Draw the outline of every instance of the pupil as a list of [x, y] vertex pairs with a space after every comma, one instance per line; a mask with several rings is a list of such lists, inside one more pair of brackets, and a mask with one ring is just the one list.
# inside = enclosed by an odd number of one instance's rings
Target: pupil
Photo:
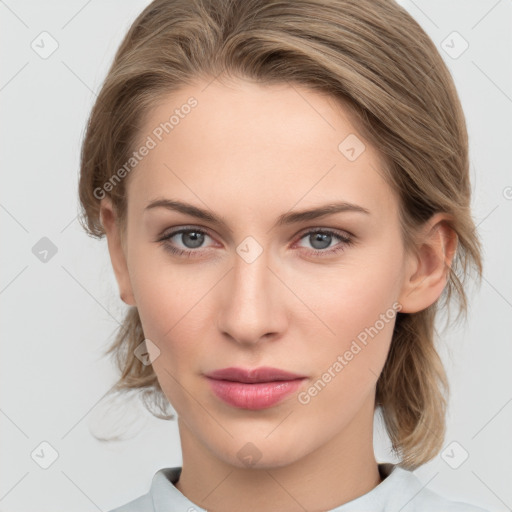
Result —
[[[330, 242], [331, 235], [323, 233], [317, 233], [313, 238], [312, 246], [316, 249], [323, 249], [329, 246]], [[316, 242], [320, 242], [320, 247], [316, 246]]]
[[[194, 231], [182, 234], [182, 240], [184, 243], [184, 245], [190, 248], [195, 248], [200, 247], [203, 241], [204, 237], [203, 233], [193, 232]], [[184, 242], [185, 238], [186, 237], [190, 237], [192, 240], [192, 244], [190, 245]]]

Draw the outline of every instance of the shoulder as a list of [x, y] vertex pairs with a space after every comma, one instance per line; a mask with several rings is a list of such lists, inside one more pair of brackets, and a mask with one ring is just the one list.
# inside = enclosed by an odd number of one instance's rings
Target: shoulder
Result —
[[172, 468], [163, 468], [159, 470], [154, 474], [149, 491], [145, 494], [138, 497], [114, 509], [107, 512], [151, 512], [164, 510], [170, 505], [183, 508], [183, 505], [192, 505], [178, 490], [173, 484], [178, 481], [182, 467], [174, 467]]
[[396, 491], [392, 501], [396, 501], [392, 506], [400, 505], [402, 512], [429, 512], [441, 510], [444, 512], [489, 512], [483, 508], [463, 502], [457, 501], [452, 501], [427, 488], [427, 484], [422, 483], [415, 474], [400, 467], [394, 467], [392, 474], [394, 478], [389, 480], [393, 482], [394, 489], [390, 488], [390, 492]]
[[443, 510], [443, 512], [489, 512], [489, 511], [480, 507], [466, 503], [467, 502], [453, 501], [449, 500], [430, 490], [424, 490], [415, 507], [411, 508], [411, 512], [431, 512], [434, 510]]
[[107, 512], [146, 512], [153, 511], [153, 507], [152, 500], [150, 494], [145, 494], [135, 499]]
[[449, 500], [430, 490], [424, 489], [421, 496], [418, 500], [416, 508], [412, 508], [411, 511], [418, 512], [430, 512], [434, 510], [443, 510], [443, 512], [489, 512], [483, 508], [463, 502]]

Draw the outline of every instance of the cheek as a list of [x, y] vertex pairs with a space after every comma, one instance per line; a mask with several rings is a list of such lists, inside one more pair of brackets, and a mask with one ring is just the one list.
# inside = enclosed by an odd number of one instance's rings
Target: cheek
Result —
[[308, 304], [321, 320], [313, 322], [310, 314], [303, 320], [302, 329], [316, 330], [323, 333], [321, 339], [309, 356], [317, 372], [316, 378], [321, 378], [320, 389], [326, 381], [328, 390], [320, 401], [342, 401], [348, 406], [355, 397], [365, 396], [374, 386], [386, 360], [390, 345], [397, 312], [401, 306], [395, 301], [398, 295], [401, 271], [401, 260], [392, 247], [384, 247], [368, 256], [363, 263], [339, 269], [334, 278], [318, 281], [307, 290]]
[[212, 277], [205, 272], [201, 273], [198, 266], [176, 263], [158, 244], [141, 244], [142, 248], [131, 251], [129, 261], [130, 279], [134, 296], [147, 338], [151, 335], [161, 337], [174, 332], [179, 323], [190, 322], [189, 318], [191, 314], [196, 316], [202, 312], [201, 300], [212, 286]]
[[204, 296], [211, 287], [199, 278], [189, 279], [186, 274], [177, 267], [173, 268], [169, 264], [165, 269], [147, 266], [140, 270], [134, 280], [134, 292], [145, 337], [154, 342], [160, 350], [159, 356], [153, 361], [152, 365], [161, 387], [170, 403], [179, 414], [184, 414], [192, 406], [185, 390], [193, 389], [199, 372], [200, 354], [200, 346], [205, 337], [205, 327], [211, 320], [208, 316], [208, 296]]
[[[333, 269], [327, 274], [320, 276], [316, 275], [302, 287], [302, 293], [308, 308], [318, 316], [314, 325], [317, 329], [321, 329], [324, 339], [343, 344], [356, 337], [367, 328], [372, 326], [384, 315], [391, 316], [396, 309], [393, 305], [399, 295], [400, 290], [401, 260], [391, 256], [384, 258], [385, 251], [380, 251], [369, 257], [365, 257], [365, 261]], [[311, 327], [311, 313], [307, 313], [303, 328], [308, 321]]]
[[339, 319], [336, 328], [339, 334], [334, 342], [325, 343], [321, 351], [311, 352], [309, 359], [317, 372], [308, 384], [309, 385], [298, 398], [300, 404], [313, 407], [318, 413], [308, 417], [312, 428], [316, 425], [314, 417], [321, 417], [325, 420], [328, 415], [335, 431], [343, 423], [351, 419], [375, 391], [377, 381], [381, 373], [389, 351], [397, 310], [392, 307], [384, 310], [377, 306], [366, 303], [368, 309], [354, 310], [352, 316], [347, 315]]
[[140, 317], [146, 337], [155, 340], [163, 352], [172, 353], [174, 360], [186, 358], [186, 353], [194, 350], [194, 346], [204, 337], [204, 327], [209, 320], [207, 307], [209, 300], [205, 295], [210, 286], [200, 286], [187, 283], [183, 278], [166, 281], [161, 277], [153, 281], [149, 279], [145, 280], [142, 286], [137, 287], [135, 294]]

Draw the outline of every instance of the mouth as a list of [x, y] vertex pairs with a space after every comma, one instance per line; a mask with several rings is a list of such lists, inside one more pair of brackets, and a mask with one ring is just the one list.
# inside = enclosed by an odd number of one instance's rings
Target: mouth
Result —
[[276, 405], [289, 395], [297, 390], [306, 378], [305, 376], [274, 368], [264, 367], [248, 370], [240, 368], [230, 367], [205, 374], [213, 393], [224, 402], [234, 407], [252, 410], [258, 410], [268, 408]]

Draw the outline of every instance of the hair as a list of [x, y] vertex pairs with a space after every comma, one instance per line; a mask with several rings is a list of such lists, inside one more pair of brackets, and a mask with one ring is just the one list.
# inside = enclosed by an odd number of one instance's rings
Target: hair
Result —
[[[296, 84], [325, 93], [350, 109], [361, 135], [381, 153], [383, 175], [397, 195], [404, 248], [415, 250], [415, 234], [437, 211], [449, 214], [448, 224], [457, 237], [457, 249], [451, 264], [447, 265], [448, 281], [437, 302], [417, 313], [397, 313], [389, 354], [376, 386], [376, 407], [380, 407], [384, 424], [401, 467], [412, 470], [436, 456], [444, 441], [449, 383], [436, 346], [436, 313], [457, 298], [460, 313], [467, 314], [466, 282], [472, 264], [482, 278], [481, 246], [471, 214], [467, 129], [461, 104], [452, 78], [433, 42], [408, 12], [393, 0], [155, 0], [137, 17], [121, 43], [90, 114], [82, 146], [79, 191], [81, 205], [80, 222], [90, 236], [100, 238], [105, 234], [99, 215], [101, 197], [110, 197], [122, 232], [126, 225], [126, 178], [111, 187], [104, 186], [129, 159], [139, 138], [144, 116], [167, 95], [197, 81], [237, 77], [265, 84]], [[116, 392], [139, 390], [148, 408], [155, 404], [160, 412], [150, 411], [156, 416], [169, 419], [167, 402], [151, 365], [145, 366], [134, 355], [134, 350], [145, 338], [137, 308], [130, 306], [112, 345], [105, 353], [114, 353], [121, 375], [115, 387]]]

